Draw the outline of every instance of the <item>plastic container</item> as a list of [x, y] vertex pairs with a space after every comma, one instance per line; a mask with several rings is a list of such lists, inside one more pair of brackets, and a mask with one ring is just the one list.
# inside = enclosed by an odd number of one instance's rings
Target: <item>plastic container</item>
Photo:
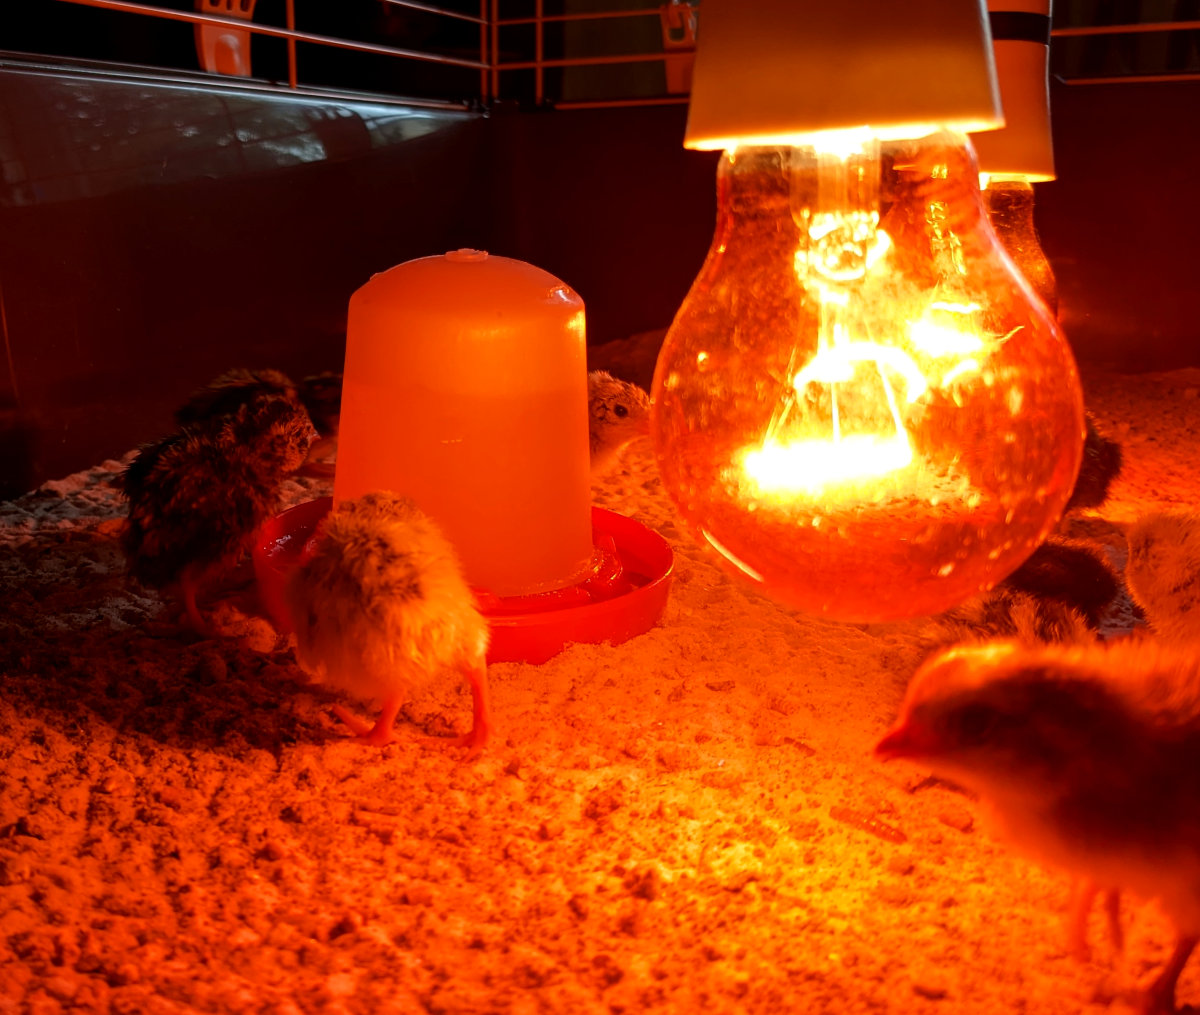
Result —
[[435, 521], [456, 548], [467, 582], [503, 595], [526, 595], [574, 585], [585, 575], [591, 554], [588, 401], [584, 301], [553, 275], [525, 262], [469, 248], [405, 262], [373, 276], [350, 297], [334, 496], [338, 503], [378, 489], [403, 493]]

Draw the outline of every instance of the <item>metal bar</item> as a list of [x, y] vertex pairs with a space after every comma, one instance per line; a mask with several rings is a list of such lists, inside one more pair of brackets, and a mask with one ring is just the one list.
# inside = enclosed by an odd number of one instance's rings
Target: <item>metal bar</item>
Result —
[[9, 328], [6, 305], [3, 289], [0, 285], [0, 331], [3, 335], [10, 387], [16, 406], [20, 408], [21, 402]]
[[480, 97], [481, 105], [487, 107], [490, 97], [489, 87], [490, 83], [490, 76], [489, 42], [490, 28], [487, 16], [488, 10], [488, 0], [479, 0], [480, 18], [480, 61], [485, 65], [480, 71]]
[[555, 109], [580, 109], [643, 106], [670, 104], [686, 104], [689, 100], [687, 96], [665, 96], [660, 98], [648, 98], [613, 100], [577, 100], [553, 103]]
[[[694, 48], [674, 50], [669, 53], [620, 55], [582, 58], [566, 58], [540, 61], [540, 67], [570, 67], [658, 61], [662, 61], [671, 56], [694, 52]], [[500, 70], [530, 69], [539, 66], [539, 61], [516, 61], [509, 63], [498, 63], [494, 66]]]
[[[660, 16], [660, 7], [646, 9], [628, 10], [566, 13], [559, 15], [546, 15], [541, 19], [548, 22], [581, 21], [614, 18]], [[502, 27], [535, 23], [539, 19], [535, 17], [529, 17], [506, 19], [496, 22]]]
[[28, 58], [22, 53], [20, 60], [0, 55], [0, 68], [19, 69], [22, 73], [59, 78], [64, 77], [94, 78], [135, 83], [150, 87], [176, 85], [280, 96], [291, 98], [320, 98], [378, 106], [416, 107], [463, 113], [470, 112], [463, 101], [419, 98], [306, 85], [301, 85], [295, 90], [258, 79], [234, 76], [165, 70], [159, 67], [124, 65], [119, 69], [106, 64], [81, 64], [78, 69], [40, 57]]
[[499, 64], [500, 60], [499, 37], [499, 0], [491, 0], [491, 16], [490, 23], [491, 45], [491, 95], [494, 100], [499, 98]]
[[383, 2], [397, 6], [443, 16], [459, 20], [486, 25], [487, 21], [486, 15], [478, 17], [428, 4], [416, 2], [412, 0], [383, 0]]
[[1200, 81], [1200, 73], [1182, 73], [1178, 74], [1134, 75], [1089, 78], [1070, 78], [1059, 76], [1059, 79], [1070, 85], [1088, 85], [1167, 82]]
[[1154, 22], [1142, 24], [1110, 25], [1055, 28], [1050, 32], [1052, 37], [1071, 37], [1160, 32], [1182, 30], [1200, 30], [1200, 21], [1179, 21], [1177, 22]]
[[537, 64], [535, 72], [535, 104], [540, 107], [544, 98], [544, 71], [546, 66], [544, 48], [544, 21], [543, 17], [544, 9], [543, 0], [535, 0], [536, 27], [535, 32], [535, 51]]
[[[288, 38], [287, 45], [289, 87], [295, 89], [298, 85], [295, 39]], [[294, 0], [286, 0], [286, 25], [289, 30], [295, 31], [295, 19]]]
[[56, 0], [62, 2], [146, 15], [197, 24], [227, 25], [257, 34], [356, 51], [476, 69], [488, 66], [482, 62], [360, 42], [321, 35], [276, 28], [241, 20], [147, 6], [127, 0]]

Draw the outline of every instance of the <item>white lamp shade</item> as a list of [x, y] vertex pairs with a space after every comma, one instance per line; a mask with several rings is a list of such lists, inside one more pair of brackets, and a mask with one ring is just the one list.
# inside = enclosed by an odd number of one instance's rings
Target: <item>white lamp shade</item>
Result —
[[1036, 182], [1055, 179], [1048, 82], [1049, 37], [1051, 0], [990, 0], [989, 6], [993, 13], [993, 46], [1005, 117], [1005, 128], [973, 137], [981, 172], [993, 177], [1004, 177]]
[[703, 0], [700, 16], [685, 147], [704, 149], [731, 148], [741, 145], [805, 144], [804, 136], [824, 131], [866, 128], [883, 139], [921, 136], [942, 126], [966, 132], [1001, 127], [1003, 120], [984, 0], [860, 0], [822, 3], [815, 0]]

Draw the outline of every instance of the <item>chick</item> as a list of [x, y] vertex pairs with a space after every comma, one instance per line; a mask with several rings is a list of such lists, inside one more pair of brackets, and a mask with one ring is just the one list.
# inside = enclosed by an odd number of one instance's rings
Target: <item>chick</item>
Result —
[[[995, 588], [934, 619], [924, 631], [926, 649], [970, 642], [1010, 639], [1031, 646], [1046, 644], [1090, 644], [1098, 639], [1101, 613], [1121, 589], [1121, 580], [1100, 547], [1087, 542], [1050, 535], [1023, 564]], [[1089, 913], [1101, 886], [1085, 879], [1074, 887], [1067, 926], [1069, 951], [1083, 962], [1090, 956], [1086, 930]], [[1104, 890], [1104, 906], [1114, 947], [1119, 951], [1123, 948], [1118, 891]]]
[[1002, 584], [1007, 587], [1039, 598], [1067, 604], [1081, 614], [1091, 629], [1098, 629], [1103, 611], [1116, 598], [1122, 587], [1121, 579], [1098, 544], [1050, 535]]
[[1158, 898], [1178, 931], [1174, 953], [1147, 989], [1144, 1012], [1173, 1012], [1176, 981], [1200, 935], [1200, 655], [1175, 653], [1149, 643], [1120, 642], [1087, 646], [1023, 646], [1010, 642], [955, 647], [928, 660], [912, 679], [898, 722], [875, 747], [881, 758], [909, 757], [980, 795], [1013, 845], [1034, 858], [1072, 871], [1090, 886], [1103, 886], [1112, 897], [1120, 889]]
[[235, 368], [219, 376], [203, 387], [195, 391], [175, 413], [176, 422], [181, 426], [192, 426], [235, 414], [242, 406], [277, 399], [288, 401], [306, 412], [319, 437], [310, 448], [307, 460], [298, 472], [320, 478], [333, 478], [333, 467], [317, 461], [326, 457], [336, 449], [342, 383], [340, 374], [324, 373], [305, 378], [298, 386], [280, 371]]
[[612, 468], [624, 448], [635, 439], [649, 432], [650, 399], [645, 391], [633, 384], [619, 380], [603, 370], [588, 373], [589, 425], [591, 473], [594, 478], [602, 476]]
[[310, 469], [317, 467], [327, 470], [327, 475], [333, 477], [333, 467], [320, 465], [320, 460], [328, 457], [336, 451], [340, 422], [340, 412], [343, 378], [341, 373], [325, 372], [303, 378], [298, 385], [298, 395], [319, 435], [309, 453]]
[[1024, 644], [1034, 645], [1051, 643], [1074, 644], [1095, 641], [1096, 633], [1082, 613], [1068, 603], [1050, 598], [1042, 598], [1024, 591], [1001, 585], [988, 592], [973, 597], [959, 606], [932, 619], [921, 632], [924, 651], [961, 643], [989, 641], [998, 638], [1012, 639]]
[[1063, 512], [1072, 512], [1085, 508], [1097, 508], [1106, 501], [1112, 483], [1119, 473], [1123, 462], [1123, 454], [1120, 444], [1100, 433], [1093, 415], [1085, 412], [1085, 438], [1079, 474]]
[[1125, 575], [1132, 597], [1141, 608], [1150, 626], [1162, 640], [1177, 643], [1200, 643], [1200, 513], [1181, 509], [1155, 511], [1140, 518], [1127, 532], [1128, 554]]
[[302, 408], [286, 400], [273, 399], [240, 406], [233, 414], [186, 427], [155, 443], [143, 447], [120, 477], [129, 508], [121, 539], [130, 574], [145, 585], [179, 594], [194, 630], [209, 636], [212, 630], [199, 611], [196, 600], [203, 586], [236, 564], [258, 526], [276, 509], [282, 480], [301, 465], [316, 434]]
[[375, 725], [368, 726], [339, 705], [335, 713], [366, 743], [381, 747], [393, 739], [392, 727], [401, 706], [409, 696], [434, 682], [448, 670], [464, 674], [472, 688], [474, 711], [473, 729], [456, 742], [476, 753], [484, 747], [491, 729], [486, 677], [487, 626], [462, 575], [456, 552], [437, 526], [410, 501], [390, 493], [374, 492], [336, 506], [322, 523], [307, 552], [311, 555], [290, 574], [283, 594], [296, 631], [296, 657], [301, 668], [315, 679], [362, 699], [377, 701], [381, 710]]
[[1102, 612], [1120, 591], [1121, 581], [1100, 547], [1080, 540], [1051, 536], [1017, 569], [994, 588], [935, 618], [924, 633], [927, 643], [944, 646], [958, 642], [1011, 638], [1026, 644], [1055, 643], [1087, 643], [1096, 640]]
[[182, 427], [192, 426], [235, 414], [240, 408], [253, 402], [276, 398], [299, 404], [296, 387], [288, 377], [279, 371], [236, 368], [219, 376], [203, 387], [194, 391], [175, 413], [176, 423]]

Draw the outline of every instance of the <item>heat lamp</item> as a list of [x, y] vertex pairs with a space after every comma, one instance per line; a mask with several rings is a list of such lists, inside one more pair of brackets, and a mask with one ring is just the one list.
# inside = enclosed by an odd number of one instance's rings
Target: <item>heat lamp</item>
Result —
[[1052, 315], [1007, 256], [985, 216], [969, 132], [1001, 125], [985, 7], [956, 0], [909, 5], [887, 1], [825, 6], [777, 0], [705, 0], [684, 146], [723, 150], [717, 174], [718, 208], [714, 244], [664, 340], [654, 377], [652, 431], [664, 485], [686, 523], [727, 565], [785, 604], [840, 620], [868, 623], [931, 614], [955, 605], [1013, 571], [1050, 532], [1066, 503], [1078, 470], [1084, 432], [1081, 390], [1073, 357]]
[[992, 227], [1016, 265], [1053, 313], [1057, 311], [1057, 290], [1053, 271], [1040, 243], [1034, 220], [1034, 184], [1056, 179], [1050, 120], [1048, 65], [1051, 22], [1051, 0], [988, 0], [993, 51], [1005, 114], [1005, 127], [972, 137], [979, 163], [982, 193]]

